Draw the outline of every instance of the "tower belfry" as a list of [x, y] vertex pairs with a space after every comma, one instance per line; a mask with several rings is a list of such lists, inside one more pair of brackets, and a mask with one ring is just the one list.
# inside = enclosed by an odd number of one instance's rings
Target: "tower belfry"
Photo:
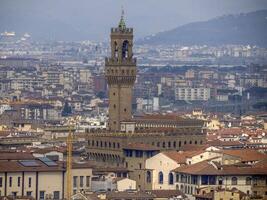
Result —
[[107, 80], [109, 88], [109, 129], [112, 131], [120, 131], [120, 122], [124, 121], [131, 120], [132, 116], [132, 91], [134, 83], [136, 79], [136, 60], [133, 56], [132, 48], [133, 46], [133, 28], [127, 28], [124, 18], [124, 11], [122, 8], [122, 15], [117, 28], [111, 28], [110, 40], [111, 50], [111, 56], [105, 60], [105, 76]]

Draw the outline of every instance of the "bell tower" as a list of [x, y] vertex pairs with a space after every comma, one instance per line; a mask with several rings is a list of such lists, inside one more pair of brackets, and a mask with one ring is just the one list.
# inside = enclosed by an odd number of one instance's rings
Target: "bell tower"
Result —
[[133, 56], [132, 48], [133, 48], [133, 28], [127, 28], [124, 19], [124, 12], [122, 9], [122, 15], [118, 27], [114, 28], [111, 28], [110, 40], [111, 44], [111, 56], [105, 60], [105, 77], [106, 77], [109, 89], [109, 131], [120, 131], [120, 122], [122, 121], [131, 120], [132, 116], [132, 91], [134, 83], [136, 79], [136, 60]]

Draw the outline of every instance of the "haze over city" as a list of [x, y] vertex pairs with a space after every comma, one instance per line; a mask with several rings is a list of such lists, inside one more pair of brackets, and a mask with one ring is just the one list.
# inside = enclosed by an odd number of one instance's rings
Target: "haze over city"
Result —
[[0, 200], [267, 200], [267, 0], [261, 0], [0, 0]]
[[0, 31], [30, 32], [32, 33], [32, 37], [37, 39], [56, 40], [85, 40], [106, 41], [109, 27], [114, 26], [120, 15], [121, 5], [125, 8], [127, 24], [135, 28], [136, 38], [141, 38], [148, 35], [157, 33], [161, 31], [172, 29], [184, 24], [192, 22], [208, 20], [212, 18], [224, 15], [245, 13], [258, 10], [267, 9], [267, 2], [264, 0], [211, 0], [163, 0], [137, 0], [133, 1], [129, 0], [70, 0], [66, 1], [62, 0], [49, 0], [43, 1], [37, 0], [0, 0]]

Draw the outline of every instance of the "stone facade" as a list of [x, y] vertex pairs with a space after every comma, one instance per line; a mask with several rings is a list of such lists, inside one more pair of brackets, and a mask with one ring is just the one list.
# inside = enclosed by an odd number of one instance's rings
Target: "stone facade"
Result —
[[87, 150], [89, 158], [101, 162], [105, 163], [109, 165], [116, 165], [120, 166], [125, 164], [125, 156], [123, 153], [123, 149], [129, 144], [141, 143], [153, 146], [157, 148], [161, 151], [180, 150], [184, 145], [191, 144], [199, 145], [205, 143], [205, 134], [201, 133], [201, 129], [198, 128], [198, 133], [192, 133], [192, 132], [197, 132], [197, 130], [192, 130], [191, 134], [190, 132], [156, 132], [132, 133], [134, 134], [124, 133], [111, 133], [109, 132], [105, 133], [101, 132], [97, 133], [87, 133], [88, 141], [88, 148]]
[[136, 77], [136, 61], [133, 57], [132, 49], [133, 43], [133, 28], [126, 28], [122, 15], [122, 18], [118, 27], [119, 28], [112, 28], [110, 37], [111, 39], [111, 58], [106, 58], [105, 65], [105, 75], [109, 88], [109, 129], [112, 131], [116, 131], [120, 130], [120, 121], [130, 120], [132, 117], [132, 90]]
[[109, 127], [108, 131], [100, 130], [90, 130], [87, 134], [88, 147], [87, 148], [88, 159], [100, 162], [102, 165], [126, 167], [129, 171], [129, 178], [136, 181], [136, 188], [141, 189], [147, 186], [145, 164], [146, 160], [161, 151], [180, 150], [183, 146], [188, 144], [195, 145], [200, 145], [206, 142], [206, 134], [203, 128], [203, 122], [199, 120], [186, 119], [178, 116], [153, 115], [139, 118], [132, 118], [132, 90], [136, 77], [136, 61], [133, 57], [132, 51], [133, 41], [133, 29], [126, 27], [122, 16], [118, 28], [111, 28], [111, 57], [106, 59], [105, 75], [109, 88]]

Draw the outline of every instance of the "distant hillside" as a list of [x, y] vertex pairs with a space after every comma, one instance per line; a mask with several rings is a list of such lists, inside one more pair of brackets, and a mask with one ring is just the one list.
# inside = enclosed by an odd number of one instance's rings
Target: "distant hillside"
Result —
[[264, 47], [267, 47], [267, 10], [261, 10], [259, 11], [252, 12], [245, 14], [233, 15], [229, 15], [216, 18], [207, 21], [201, 22], [197, 22], [184, 25], [169, 31], [161, 32], [155, 35], [147, 37], [140, 41], [140, 43], [151, 44], [165, 44], [198, 45], [212, 45], [233, 44], [256, 45]]

